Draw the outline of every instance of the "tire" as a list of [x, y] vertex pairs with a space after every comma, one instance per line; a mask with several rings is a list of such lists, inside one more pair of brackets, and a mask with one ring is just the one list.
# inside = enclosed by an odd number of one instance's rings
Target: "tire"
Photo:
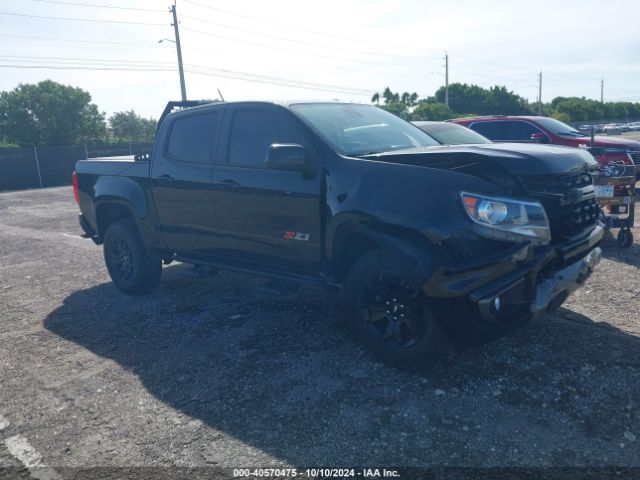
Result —
[[349, 327], [365, 344], [386, 362], [398, 367], [412, 370], [425, 368], [442, 358], [450, 351], [451, 345], [439, 323], [429, 307], [428, 299], [421, 290], [421, 283], [412, 264], [408, 259], [380, 250], [375, 250], [366, 253], [356, 261], [349, 271], [345, 282], [344, 299]]
[[132, 295], [146, 293], [155, 287], [160, 280], [162, 269], [162, 263], [161, 258], [148, 252], [138, 232], [135, 222], [131, 218], [114, 222], [108, 228], [105, 235], [103, 249], [105, 262], [113, 283], [124, 293]]
[[619, 246], [623, 248], [628, 248], [632, 246], [634, 239], [631, 231], [627, 229], [621, 229], [617, 236], [617, 241]]

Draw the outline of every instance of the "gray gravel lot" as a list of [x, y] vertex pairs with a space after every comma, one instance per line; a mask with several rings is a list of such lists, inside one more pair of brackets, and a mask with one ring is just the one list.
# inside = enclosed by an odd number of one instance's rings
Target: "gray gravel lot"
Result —
[[624, 250], [609, 245], [595, 275], [559, 312], [491, 344], [458, 353], [425, 373], [405, 373], [381, 364], [364, 351], [341, 325], [337, 300], [327, 292], [305, 291], [287, 298], [273, 298], [255, 291], [260, 280], [227, 272], [203, 280], [184, 275], [186, 265], [167, 266], [160, 287], [145, 297], [124, 297], [109, 281], [99, 246], [77, 237], [76, 209], [70, 188], [0, 194], [0, 416], [9, 424], [0, 427], [0, 465], [16, 462], [7, 452], [6, 440], [21, 434], [50, 467], [95, 466], [386, 466], [640, 466], [640, 244]]

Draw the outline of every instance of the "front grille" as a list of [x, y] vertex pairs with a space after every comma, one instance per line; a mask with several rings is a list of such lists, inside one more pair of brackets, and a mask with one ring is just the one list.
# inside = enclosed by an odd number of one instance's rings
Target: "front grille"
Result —
[[540, 201], [544, 207], [550, 222], [553, 242], [560, 242], [579, 235], [591, 230], [596, 224], [599, 210], [592, 187], [593, 182], [590, 174], [585, 173], [577, 175], [549, 176], [540, 176], [521, 178], [526, 195]]
[[640, 162], [640, 149], [636, 150], [632, 150], [628, 152], [630, 157], [632, 158], [634, 163], [639, 166]]

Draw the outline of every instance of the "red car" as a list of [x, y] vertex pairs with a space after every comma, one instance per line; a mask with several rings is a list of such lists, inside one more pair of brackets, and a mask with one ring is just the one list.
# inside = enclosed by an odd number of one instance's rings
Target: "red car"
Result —
[[[540, 116], [484, 116], [455, 119], [451, 121], [471, 129], [495, 142], [518, 142], [552, 144], [576, 147], [588, 148], [592, 147], [590, 136], [577, 130], [570, 126], [553, 118]], [[594, 147], [590, 150], [601, 164], [607, 164], [613, 161], [622, 161], [628, 164], [635, 163], [637, 168], [640, 172], [640, 142], [622, 138], [614, 138], [607, 136], [594, 136]]]

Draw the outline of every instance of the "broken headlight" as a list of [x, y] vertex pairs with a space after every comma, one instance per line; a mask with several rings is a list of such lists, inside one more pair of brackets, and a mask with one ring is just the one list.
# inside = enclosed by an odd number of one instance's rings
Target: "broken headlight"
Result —
[[551, 237], [549, 222], [543, 206], [538, 201], [527, 201], [505, 198], [491, 197], [465, 192], [461, 192], [462, 203], [466, 212], [476, 225], [477, 233], [490, 238], [511, 241], [521, 241], [527, 239], [539, 245], [544, 245], [550, 243]]

